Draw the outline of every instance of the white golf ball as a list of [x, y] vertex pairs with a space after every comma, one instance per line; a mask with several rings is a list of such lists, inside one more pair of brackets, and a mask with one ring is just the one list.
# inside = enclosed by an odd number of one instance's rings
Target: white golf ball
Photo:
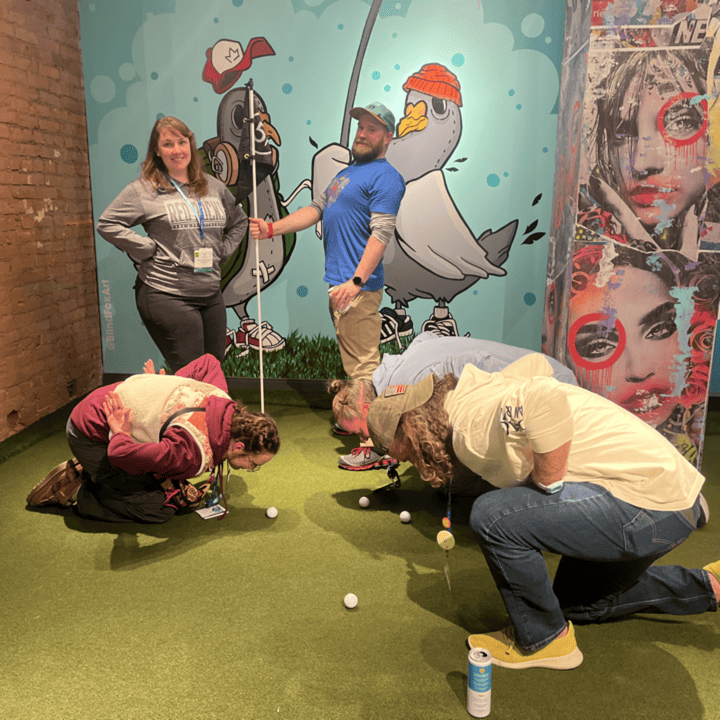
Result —
[[269, 507], [266, 512], [267, 517], [271, 519], [277, 518], [278, 512], [277, 508], [273, 507]]
[[411, 518], [410, 512], [406, 511], [402, 511], [399, 516], [401, 522], [406, 523], [410, 522]]
[[344, 598], [343, 602], [346, 608], [350, 609], [354, 609], [358, 604], [358, 599], [356, 595], [352, 593], [348, 593]]
[[364, 496], [359, 499], [359, 505], [364, 508], [365, 508], [369, 506], [369, 499], [365, 496]]

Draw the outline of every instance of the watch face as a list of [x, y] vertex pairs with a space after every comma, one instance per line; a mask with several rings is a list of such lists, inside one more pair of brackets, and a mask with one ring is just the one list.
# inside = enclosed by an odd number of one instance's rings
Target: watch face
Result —
[[362, 286], [363, 285], [363, 281], [362, 280], [359, 276], [355, 276], [353, 279], [353, 283], [358, 286]]

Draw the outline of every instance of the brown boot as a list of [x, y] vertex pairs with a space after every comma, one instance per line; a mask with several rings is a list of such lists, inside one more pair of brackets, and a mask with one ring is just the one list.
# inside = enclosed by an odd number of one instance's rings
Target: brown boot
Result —
[[76, 458], [72, 458], [53, 469], [40, 483], [34, 487], [27, 497], [26, 501], [28, 505], [33, 506], [58, 505], [66, 507], [72, 504], [74, 497], [81, 483], [82, 467]]

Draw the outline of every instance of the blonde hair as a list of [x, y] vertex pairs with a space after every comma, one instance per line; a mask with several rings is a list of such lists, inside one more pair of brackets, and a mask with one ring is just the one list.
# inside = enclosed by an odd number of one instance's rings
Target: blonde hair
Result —
[[193, 194], [201, 197], [207, 194], [208, 188], [207, 178], [202, 169], [202, 162], [196, 146], [195, 136], [181, 120], [171, 116], [163, 116], [156, 121], [151, 132], [146, 157], [142, 165], [140, 175], [141, 179], [148, 181], [155, 190], [162, 188], [169, 192], [175, 192], [175, 187], [167, 180], [167, 168], [157, 152], [160, 133], [166, 128], [188, 139], [190, 143], [191, 153], [191, 158], [187, 169], [188, 173], [189, 186]]
[[447, 413], [444, 408], [444, 402], [448, 393], [456, 388], [458, 380], [453, 374], [447, 374], [440, 380], [435, 379], [433, 394], [427, 402], [401, 416], [395, 436], [395, 443], [407, 440], [413, 450], [413, 460], [423, 480], [437, 488], [448, 485], [453, 476], [452, 427]]
[[372, 402], [377, 396], [373, 383], [369, 380], [346, 380], [329, 380], [326, 387], [328, 392], [336, 394], [333, 400], [333, 412], [336, 423], [344, 428], [344, 422], [359, 419], [364, 419], [363, 404]]

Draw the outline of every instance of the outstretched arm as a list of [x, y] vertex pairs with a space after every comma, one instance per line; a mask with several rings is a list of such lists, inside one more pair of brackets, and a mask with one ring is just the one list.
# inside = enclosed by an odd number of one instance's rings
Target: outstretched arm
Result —
[[227, 393], [228, 389], [227, 383], [219, 360], [211, 354], [205, 354], [177, 371], [175, 375], [211, 384]]
[[[300, 209], [272, 223], [273, 227], [273, 236], [296, 232], [306, 229], [320, 220], [321, 214], [319, 210], [311, 205]], [[253, 218], [249, 218], [250, 228], [250, 233], [254, 239], [265, 239], [269, 237], [269, 227], [267, 222], [260, 218]]]

